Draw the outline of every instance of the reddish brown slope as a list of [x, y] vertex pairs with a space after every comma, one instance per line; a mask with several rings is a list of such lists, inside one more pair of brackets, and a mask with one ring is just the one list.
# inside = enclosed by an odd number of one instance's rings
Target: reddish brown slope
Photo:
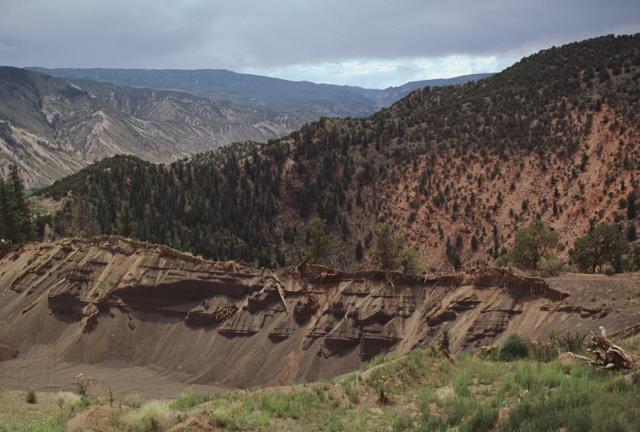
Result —
[[[497, 230], [499, 249], [511, 247], [515, 232], [538, 216], [549, 223], [559, 232], [564, 249], [558, 253], [565, 260], [576, 239], [587, 232], [590, 221], [609, 223], [626, 222], [626, 209], [619, 204], [631, 191], [640, 190], [638, 183], [640, 170], [625, 168], [625, 161], [640, 161], [640, 132], [635, 124], [624, 124], [624, 117], [607, 107], [593, 116], [593, 126], [589, 132], [579, 137], [580, 143], [578, 151], [569, 159], [562, 159], [552, 152], [541, 155], [537, 153], [514, 152], [508, 160], [484, 157], [477, 149], [464, 154], [446, 152], [437, 154], [434, 159], [419, 157], [416, 171], [399, 169], [396, 183], [381, 184], [385, 199], [381, 200], [381, 219], [401, 225], [420, 253], [426, 268], [447, 268], [447, 261], [445, 244], [448, 237], [454, 246], [458, 235], [463, 242], [458, 252], [466, 268], [477, 262], [491, 262], [494, 247], [493, 228]], [[438, 206], [433, 203], [431, 195], [420, 195], [419, 190], [420, 174], [429, 171], [434, 182], [433, 187], [447, 192], [448, 206]], [[473, 235], [478, 239], [479, 247], [475, 252], [470, 245]], [[440, 236], [439, 227], [445, 235]]]
[[[512, 245], [516, 231], [538, 216], [558, 230], [565, 248], [557, 253], [565, 260], [577, 237], [584, 234], [591, 222], [617, 222], [627, 231], [633, 223], [639, 229], [638, 207], [640, 163], [640, 35], [600, 37], [539, 52], [482, 81], [458, 87], [423, 88], [368, 118], [326, 119], [306, 125], [289, 136], [260, 147], [243, 144], [161, 168], [128, 157], [105, 160], [55, 184], [41, 195], [67, 202], [53, 219], [58, 234], [85, 235], [88, 217], [95, 233], [123, 233], [132, 237], [164, 243], [210, 257], [232, 258], [269, 267], [298, 263], [308, 245], [309, 218], [317, 216], [324, 218], [335, 239], [333, 252], [326, 262], [342, 269], [354, 269], [371, 263], [376, 226], [387, 221], [407, 233], [427, 271], [450, 270], [454, 266], [469, 269], [480, 263], [489, 264]], [[640, 263], [640, 244], [636, 243], [629, 263]], [[135, 226], [119, 223], [130, 214]]]

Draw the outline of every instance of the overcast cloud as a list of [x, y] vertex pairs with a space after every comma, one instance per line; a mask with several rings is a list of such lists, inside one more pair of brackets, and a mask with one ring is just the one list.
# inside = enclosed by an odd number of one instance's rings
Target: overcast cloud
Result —
[[469, 73], [500, 70], [522, 57], [541, 48], [609, 33], [634, 33], [640, 31], [640, 0], [539, 0], [535, 1], [467, 0], [449, 1], [407, 0], [228, 0], [0, 0], [0, 63], [19, 66], [80, 67], [219, 68], [297, 79], [375, 87], [397, 85], [409, 80], [446, 77]]

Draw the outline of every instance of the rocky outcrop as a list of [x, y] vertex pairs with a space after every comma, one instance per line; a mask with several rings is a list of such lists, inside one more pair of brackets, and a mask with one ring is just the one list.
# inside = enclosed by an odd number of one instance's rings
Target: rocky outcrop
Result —
[[507, 268], [482, 268], [470, 271], [466, 276], [465, 282], [480, 288], [485, 287], [497, 287], [505, 289], [513, 298], [530, 298], [545, 297], [551, 300], [558, 301], [567, 298], [569, 294], [550, 288], [546, 282], [538, 278], [520, 276], [515, 274]]
[[[446, 327], [452, 336], [454, 351], [493, 344], [513, 331], [531, 338], [603, 325], [612, 333], [633, 327], [630, 323], [640, 318], [638, 311], [584, 304], [583, 285], [521, 276], [506, 269], [479, 269], [459, 274], [418, 276], [376, 271], [343, 272], [312, 264], [276, 273], [248, 268], [237, 264], [207, 261], [160, 246], [114, 237], [100, 237], [86, 240], [72, 239], [50, 243], [30, 244], [9, 252], [0, 262], [0, 321], [0, 341], [25, 354], [12, 361], [28, 360], [36, 346], [53, 345], [59, 361], [98, 364], [115, 360], [167, 371], [179, 369], [185, 378], [196, 382], [242, 386], [283, 383], [329, 377], [346, 372], [381, 352], [430, 345]], [[630, 292], [640, 291], [636, 283], [624, 284]]]

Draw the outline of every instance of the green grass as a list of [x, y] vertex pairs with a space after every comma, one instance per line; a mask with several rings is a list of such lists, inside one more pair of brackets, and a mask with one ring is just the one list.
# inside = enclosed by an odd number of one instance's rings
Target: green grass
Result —
[[154, 401], [150, 401], [139, 408], [127, 414], [124, 419], [124, 423], [133, 431], [138, 432], [155, 432], [165, 430], [182, 419], [181, 415], [174, 412], [170, 407], [170, 402]]
[[65, 425], [68, 418], [60, 415], [56, 415], [37, 421], [10, 421], [4, 425], [0, 425], [0, 431], [5, 432], [18, 432], [16, 431], [25, 432], [67, 432]]
[[367, 362], [361, 369], [366, 370], [379, 365], [390, 362], [390, 361], [398, 359], [400, 356], [400, 354], [394, 351], [393, 352], [383, 353], [377, 355]]
[[351, 403], [355, 405], [359, 402], [359, 394], [357, 388], [353, 385], [352, 381], [346, 380], [340, 383], [344, 392]]
[[80, 398], [70, 393], [38, 394], [34, 404], [28, 392], [0, 391], [0, 432], [51, 432], [66, 431], [66, 423], [80, 408]]
[[[370, 364], [361, 370], [334, 381], [269, 389], [236, 390], [208, 395], [186, 394], [172, 402], [149, 402], [141, 406], [125, 405], [120, 424], [128, 431], [166, 431], [190, 416], [223, 430], [236, 431], [456, 431], [547, 431], [552, 430], [579, 431], [638, 431], [640, 423], [640, 375], [626, 377], [620, 373], [595, 369], [585, 364], [562, 364], [557, 360], [539, 361], [532, 357], [505, 362], [482, 359], [471, 354], [458, 355], [455, 364], [429, 351], [415, 350], [405, 356], [390, 356], [386, 362], [376, 360], [375, 368]], [[38, 393], [38, 404], [27, 404], [23, 393], [15, 393], [9, 398], [0, 391], [0, 420], [5, 420], [0, 431], [62, 431], [69, 416], [79, 408], [72, 401], [58, 406], [51, 399]], [[20, 415], [13, 418], [5, 416], [9, 409]], [[34, 406], [41, 406], [42, 414], [34, 410]], [[380, 401], [381, 390], [388, 400]]]
[[208, 401], [212, 397], [194, 393], [184, 393], [180, 398], [175, 400], [171, 402], [169, 406], [171, 409], [184, 411], [194, 407]]

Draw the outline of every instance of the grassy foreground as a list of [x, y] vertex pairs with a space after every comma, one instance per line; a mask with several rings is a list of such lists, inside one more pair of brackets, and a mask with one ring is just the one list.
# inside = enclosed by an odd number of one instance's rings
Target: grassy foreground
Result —
[[415, 350], [404, 357], [380, 356], [357, 372], [333, 381], [294, 386], [253, 390], [237, 390], [205, 396], [188, 394], [174, 401], [152, 401], [144, 404], [84, 398], [67, 393], [52, 395], [38, 394], [36, 404], [28, 404], [24, 392], [0, 392], [0, 431], [61, 431], [72, 430], [121, 431], [206, 431], [210, 430], [309, 431], [491, 431], [640, 431], [640, 375], [604, 371], [563, 359], [544, 362], [528, 358], [508, 362], [488, 360], [462, 353], [453, 364], [432, 350]]

